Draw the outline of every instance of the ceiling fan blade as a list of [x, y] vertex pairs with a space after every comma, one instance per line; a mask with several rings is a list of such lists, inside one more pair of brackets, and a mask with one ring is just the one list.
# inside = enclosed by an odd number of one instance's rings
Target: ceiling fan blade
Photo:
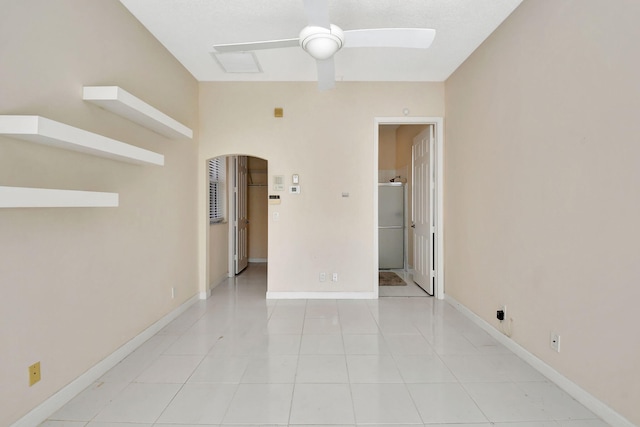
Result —
[[318, 83], [318, 88], [322, 91], [332, 89], [335, 87], [335, 69], [334, 60], [332, 56], [331, 58], [324, 60], [316, 60], [317, 67]]
[[271, 49], [293, 47], [299, 47], [299, 39], [295, 38], [296, 39], [288, 39], [265, 41], [241, 43], [213, 45], [215, 51], [220, 53], [233, 52], [250, 51], [267, 49]]
[[306, 16], [308, 21], [308, 25], [313, 26], [317, 26], [326, 28], [330, 28], [330, 22], [328, 4], [328, 0], [304, 0], [304, 8]]
[[406, 48], [419, 48], [426, 49], [432, 44], [436, 31], [433, 29], [409, 28], [384, 28], [382, 29], [370, 29], [350, 30], [344, 31], [344, 47], [348, 48], [359, 47], [383, 47]]

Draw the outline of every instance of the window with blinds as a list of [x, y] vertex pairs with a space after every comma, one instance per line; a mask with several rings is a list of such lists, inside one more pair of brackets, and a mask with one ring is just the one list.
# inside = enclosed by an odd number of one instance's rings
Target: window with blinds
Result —
[[208, 163], [209, 177], [209, 215], [210, 223], [216, 223], [224, 221], [225, 178], [225, 158], [223, 157], [210, 159]]

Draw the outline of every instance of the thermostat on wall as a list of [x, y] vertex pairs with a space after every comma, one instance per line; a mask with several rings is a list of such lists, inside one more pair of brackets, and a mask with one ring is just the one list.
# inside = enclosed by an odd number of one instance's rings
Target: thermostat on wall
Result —
[[280, 196], [278, 195], [269, 195], [269, 204], [272, 205], [277, 205], [281, 203]]
[[289, 192], [292, 194], [299, 194], [300, 192], [300, 186], [298, 185], [293, 185], [295, 186], [290, 186]]

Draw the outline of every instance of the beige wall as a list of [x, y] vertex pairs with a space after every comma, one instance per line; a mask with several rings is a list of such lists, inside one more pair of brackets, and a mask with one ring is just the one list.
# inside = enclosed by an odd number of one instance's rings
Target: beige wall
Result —
[[[445, 205], [445, 250], [446, 292], [495, 326], [495, 310], [504, 303], [513, 322], [513, 339], [521, 345], [635, 423], [640, 425], [640, 339], [635, 312], [640, 296], [639, 278], [640, 202], [637, 191], [640, 186], [640, 122], [637, 117], [640, 111], [640, 57], [638, 53], [640, 2], [632, 1], [603, 2], [598, 0], [525, 0], [519, 8], [446, 82]], [[549, 349], [550, 331], [561, 333], [561, 353]]]
[[380, 170], [396, 170], [396, 139], [395, 130], [397, 126], [380, 126], [378, 140], [379, 145], [378, 168]]
[[209, 240], [211, 243], [209, 250], [209, 277], [208, 281], [211, 289], [218, 285], [228, 277], [229, 273], [229, 226], [228, 222], [219, 223], [211, 224], [209, 228]]
[[395, 169], [402, 172], [401, 177], [406, 178], [409, 183], [412, 179], [411, 173], [412, 151], [413, 138], [419, 134], [420, 132], [428, 127], [427, 125], [401, 125], [396, 129], [395, 136], [396, 145], [395, 146]]
[[[172, 141], [82, 100], [82, 85], [119, 85], [187, 125], [197, 130], [197, 83], [117, 1], [33, 0], [2, 2], [0, 17], [0, 114], [29, 114], [40, 115], [164, 154], [165, 167], [134, 165], [8, 138], [0, 136], [0, 185], [90, 190], [120, 193], [119, 208], [0, 209], [0, 385], [0, 425], [9, 425], [197, 292], [197, 206], [196, 179], [197, 141], [193, 140]], [[29, 388], [27, 366], [40, 360], [43, 380]], [[171, 300], [171, 287], [176, 289], [176, 298]]]
[[[268, 286], [270, 292], [372, 292], [377, 281], [375, 270], [377, 262], [374, 245], [374, 196], [377, 167], [374, 162], [377, 147], [374, 141], [374, 117], [400, 117], [405, 106], [418, 116], [442, 116], [444, 111], [444, 85], [440, 83], [338, 83], [336, 90], [319, 92], [316, 83], [202, 83], [200, 92], [201, 142], [200, 158], [204, 159], [223, 154], [248, 154], [268, 160], [270, 181], [273, 175], [284, 175], [288, 185], [294, 172], [300, 175], [301, 194], [295, 196], [281, 191], [282, 205], [269, 205], [269, 257]], [[339, 283], [319, 283], [318, 272], [338, 272]], [[284, 107], [284, 117], [279, 119], [272, 116], [274, 107]], [[201, 191], [202, 212], [206, 209], [206, 192]], [[203, 167], [200, 171], [200, 181], [205, 182], [206, 174]], [[281, 214], [278, 222], [271, 218], [274, 212]], [[342, 198], [342, 192], [349, 192], [349, 198]], [[206, 226], [206, 219], [202, 218], [201, 227]], [[207, 244], [201, 241], [201, 249]]]

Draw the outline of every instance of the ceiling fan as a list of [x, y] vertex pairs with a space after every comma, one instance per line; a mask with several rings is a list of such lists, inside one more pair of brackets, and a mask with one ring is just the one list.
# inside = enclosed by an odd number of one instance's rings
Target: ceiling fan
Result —
[[332, 89], [335, 85], [335, 71], [333, 55], [342, 48], [375, 47], [408, 48], [426, 49], [430, 46], [435, 36], [435, 29], [413, 28], [394, 28], [343, 30], [337, 26], [330, 23], [328, 7], [328, 0], [304, 0], [304, 8], [308, 23], [301, 31], [298, 38], [240, 43], [214, 45], [215, 51], [220, 53], [235, 52], [243, 52], [256, 50], [295, 47], [299, 46], [315, 59], [317, 65], [318, 83], [320, 90]]

